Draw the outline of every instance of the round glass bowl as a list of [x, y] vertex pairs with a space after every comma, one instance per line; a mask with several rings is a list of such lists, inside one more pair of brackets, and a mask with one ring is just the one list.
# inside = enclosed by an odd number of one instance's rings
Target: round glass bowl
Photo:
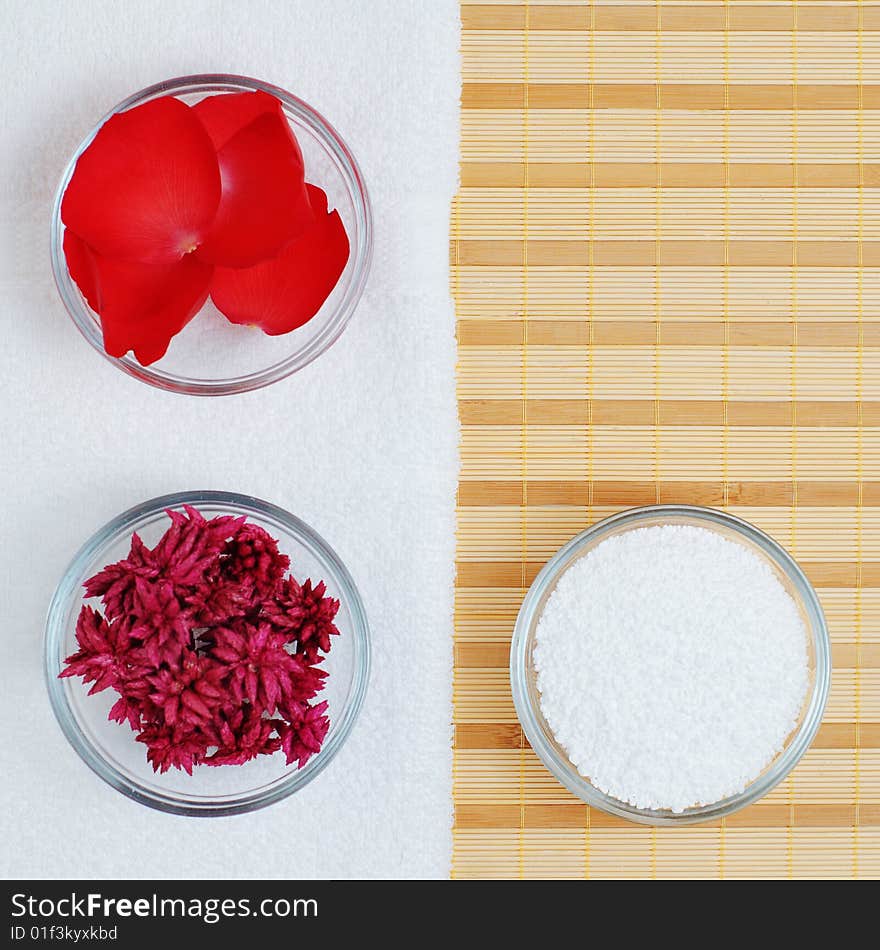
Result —
[[[625, 819], [652, 825], [680, 825], [722, 818], [759, 799], [786, 777], [807, 750], [820, 724], [829, 691], [831, 670], [830, 641], [822, 610], [814, 590], [792, 557], [773, 539], [749, 523], [719, 510], [692, 506], [658, 505], [623, 511], [593, 525], [560, 549], [543, 568], [526, 594], [515, 625], [510, 654], [510, 676], [515, 708], [530, 745], [545, 765], [564, 786], [588, 804]], [[760, 775], [741, 793], [716, 802], [697, 806], [681, 811], [640, 809], [604, 793], [579, 774], [542, 715], [533, 658], [537, 626], [546, 603], [564, 572], [576, 561], [606, 539], [637, 528], [669, 524], [697, 526], [715, 532], [750, 549], [767, 563], [797, 606], [807, 631], [807, 646], [810, 683], [797, 726], [787, 738], [784, 748]]]
[[[369, 678], [370, 650], [368, 627], [362, 601], [349, 572], [326, 542], [304, 523], [282, 509], [253, 497], [214, 491], [192, 491], [158, 497], [122, 513], [98, 531], [77, 553], [57, 588], [48, 613], [44, 650], [45, 672], [51, 705], [64, 733], [84, 762], [107, 783], [132, 799], [159, 810], [191, 816], [223, 816], [251, 811], [279, 801], [308, 783], [328, 765], [348, 737], [363, 702]], [[92, 696], [79, 677], [59, 679], [65, 658], [76, 651], [75, 624], [83, 602], [83, 582], [99, 570], [127, 555], [133, 531], [152, 547], [170, 524], [164, 510], [190, 504], [207, 517], [223, 514], [243, 515], [272, 534], [291, 561], [291, 572], [299, 579], [325, 580], [329, 595], [339, 599], [340, 607], [335, 622], [340, 632], [323, 664], [329, 675], [319, 698], [327, 701], [330, 727], [322, 748], [302, 769], [286, 765], [284, 754], [264, 755], [242, 766], [196, 767], [191, 776], [174, 768], [163, 774], [154, 773], [146, 758], [144, 745], [135, 741], [133, 730], [106, 718], [117, 694], [110, 688]]]
[[[372, 216], [367, 192], [358, 164], [337, 131], [314, 109], [286, 91], [258, 80], [239, 76], [214, 74], [190, 76], [162, 82], [135, 94], [120, 103], [93, 128], [74, 153], [63, 174], [54, 201], [51, 229], [51, 257], [55, 281], [62, 299], [77, 328], [99, 353], [130, 375], [165, 390], [196, 395], [224, 395], [256, 389], [285, 378], [322, 354], [343, 332], [361, 296], [366, 281], [372, 254]], [[231, 325], [209, 300], [184, 330], [173, 338], [165, 357], [147, 367], [141, 366], [130, 353], [121, 358], [110, 357], [104, 350], [100, 322], [69, 275], [63, 250], [64, 227], [60, 214], [62, 199], [77, 160], [109, 116], [160, 96], [173, 95], [192, 105], [207, 95], [263, 90], [279, 98], [304, 155], [306, 180], [326, 190], [330, 209], [338, 209], [350, 241], [350, 257], [338, 283], [318, 313], [302, 327], [282, 336], [268, 336], [257, 328]]]

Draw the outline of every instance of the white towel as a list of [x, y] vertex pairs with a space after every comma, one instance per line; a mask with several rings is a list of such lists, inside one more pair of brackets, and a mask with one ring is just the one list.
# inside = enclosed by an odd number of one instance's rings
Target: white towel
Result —
[[[454, 397], [454, 325], [447, 278], [449, 208], [458, 177], [458, 8], [456, 0], [156, 0], [143, 4], [90, 0], [0, 0], [0, 72], [7, 92], [0, 103], [0, 313], [0, 496], [4, 500], [0, 577], [2, 632], [0, 870], [6, 877], [140, 878], [443, 877], [449, 874], [451, 826], [451, 665], [454, 496], [458, 437]], [[361, 718], [336, 760], [304, 790], [258, 813], [226, 819], [189, 819], [161, 814], [128, 800], [95, 777], [70, 748], [53, 718], [42, 679], [41, 648], [45, 611], [55, 585], [77, 547], [107, 519], [140, 500], [189, 487], [253, 493], [295, 512], [319, 531], [346, 561], [364, 597], [374, 637], [373, 677]], [[265, 390], [237, 397], [199, 398], [167, 394], [131, 379], [105, 361], [80, 338], [53, 288], [48, 251], [50, 204], [60, 172], [83, 135], [108, 108], [132, 92], [167, 77], [214, 71], [252, 75], [288, 89], [311, 103], [337, 127], [362, 165], [374, 205], [377, 247], [366, 295], [342, 339], [307, 369]]]

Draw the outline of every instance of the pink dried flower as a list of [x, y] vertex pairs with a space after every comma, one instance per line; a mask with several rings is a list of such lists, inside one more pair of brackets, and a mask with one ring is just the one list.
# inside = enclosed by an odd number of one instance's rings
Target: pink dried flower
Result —
[[202, 761], [208, 748], [208, 738], [200, 733], [157, 724], [148, 726], [137, 737], [137, 741], [147, 744], [147, 759], [156, 771], [163, 773], [173, 767], [184, 770], [191, 775], [193, 767]]
[[173, 523], [152, 552], [152, 556], [159, 565], [164, 576], [177, 587], [195, 586], [200, 584], [207, 573], [214, 568], [229, 539], [239, 531], [245, 523], [244, 517], [220, 516], [207, 521], [196, 508], [186, 505], [184, 509], [185, 514], [172, 510], [166, 512]]
[[85, 582], [85, 595], [89, 598], [101, 596], [108, 619], [114, 619], [132, 614], [134, 589], [137, 578], [153, 579], [158, 576], [159, 569], [150, 549], [145, 546], [138, 534], [132, 534], [130, 553], [127, 558], [105, 568]]
[[205, 760], [206, 765], [217, 766], [229, 764], [241, 765], [261, 754], [272, 754], [281, 747], [281, 739], [274, 734], [276, 724], [271, 720], [263, 717], [254, 708], [245, 712], [239, 708], [229, 719], [221, 722], [219, 726], [220, 743], [218, 749]]
[[148, 696], [152, 703], [161, 708], [165, 723], [171, 727], [179, 723], [192, 727], [203, 727], [212, 722], [217, 710], [228, 697], [221, 683], [223, 670], [208, 658], [189, 652], [179, 669], [161, 669], [147, 679], [153, 691]]
[[127, 624], [123, 622], [110, 623], [98, 612], [87, 606], [83, 606], [77, 621], [76, 634], [79, 650], [67, 658], [60, 677], [81, 676], [86, 683], [94, 683], [89, 691], [90, 695], [111, 687], [118, 687], [128, 678], [142, 671], [143, 667], [133, 662], [131, 633]]
[[237, 582], [244, 588], [252, 588], [261, 600], [271, 596], [276, 593], [290, 564], [289, 558], [279, 552], [277, 542], [263, 529], [256, 525], [244, 523], [233, 538], [226, 546], [221, 561], [221, 573], [224, 578]]
[[321, 581], [314, 589], [309, 578], [302, 586], [292, 577], [288, 577], [283, 583], [280, 593], [264, 607], [264, 616], [277, 628], [285, 631], [298, 642], [297, 650], [313, 662], [320, 651], [329, 652], [331, 644], [330, 637], [339, 633], [333, 622], [339, 609], [339, 601], [326, 595], [326, 585]]
[[146, 696], [146, 691], [150, 688], [145, 683], [145, 691], [143, 696], [139, 696], [133, 691], [125, 690], [111, 708], [107, 718], [121, 724], [127, 722], [135, 732], [139, 731], [144, 721], [144, 707]]
[[[324, 688], [324, 681], [328, 675], [326, 671], [313, 663], [304, 666], [299, 674], [291, 680], [291, 688], [289, 694], [279, 701], [279, 709], [286, 711], [290, 704], [303, 703], [315, 697]], [[305, 663], [310, 662], [302, 655], [296, 654], [297, 659]], [[317, 663], [322, 658], [318, 658]]]
[[210, 633], [214, 644], [210, 647], [210, 656], [223, 665], [228, 676], [227, 682], [232, 696], [238, 704], [246, 701], [271, 715], [277, 702], [292, 695], [297, 678], [304, 672], [304, 665], [285, 649], [286, 641], [285, 636], [273, 632], [268, 623], [255, 626], [240, 622], [236, 628], [228, 627], [217, 628]]
[[221, 577], [195, 588], [186, 596], [186, 606], [192, 613], [199, 626], [208, 628], [229, 623], [236, 619], [259, 613], [260, 603], [252, 587], [243, 587], [238, 581], [229, 581]]
[[329, 718], [325, 715], [327, 703], [323, 702], [313, 706], [305, 705], [300, 711], [302, 717], [295, 721], [277, 723], [277, 727], [281, 740], [281, 747], [286, 756], [287, 765], [297, 761], [298, 768], [302, 768], [310, 758], [320, 750], [329, 728]]
[[153, 665], [161, 663], [176, 663], [191, 643], [192, 615], [180, 602], [171, 583], [163, 580], [151, 582], [137, 577], [132, 598], [132, 612], [136, 625], [134, 632], [141, 640], [143, 652]]
[[245, 523], [225, 545], [208, 583], [196, 588], [188, 601], [200, 623], [209, 626], [227, 623], [232, 618], [258, 614], [265, 599], [271, 596], [280, 588], [284, 574], [289, 566], [289, 558], [278, 551], [277, 542], [259, 526]]
[[196, 765], [242, 764], [259, 755], [272, 754], [283, 747], [289, 764], [304, 765], [320, 748], [329, 727], [325, 703], [309, 704], [323, 687], [327, 673], [318, 666], [338, 631], [333, 622], [340, 604], [326, 595], [325, 585], [300, 584], [287, 573], [290, 559], [279, 552], [277, 543], [263, 528], [226, 515], [208, 520], [189, 505], [182, 512], [168, 511], [171, 525], [151, 551], [135, 533], [127, 558], [108, 566], [85, 583], [86, 597], [101, 597], [105, 614], [83, 605], [76, 632], [79, 649], [67, 659], [61, 676], [81, 676], [93, 693], [111, 687], [119, 694], [108, 718], [131, 726], [147, 749], [147, 758], [157, 772], [175, 768], [191, 772]]

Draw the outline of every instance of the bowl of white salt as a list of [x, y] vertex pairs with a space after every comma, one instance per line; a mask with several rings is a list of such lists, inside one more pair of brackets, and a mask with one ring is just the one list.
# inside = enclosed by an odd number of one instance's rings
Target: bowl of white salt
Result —
[[721, 510], [691, 506], [659, 505], [623, 511], [591, 526], [558, 551], [533, 582], [519, 612], [511, 645], [510, 668], [513, 696], [519, 719], [532, 748], [559, 781], [588, 804], [628, 820], [655, 825], [672, 825], [719, 819], [761, 798], [788, 775], [809, 747], [820, 725], [830, 686], [831, 665], [829, 636], [818, 596], [790, 553], [758, 528]]

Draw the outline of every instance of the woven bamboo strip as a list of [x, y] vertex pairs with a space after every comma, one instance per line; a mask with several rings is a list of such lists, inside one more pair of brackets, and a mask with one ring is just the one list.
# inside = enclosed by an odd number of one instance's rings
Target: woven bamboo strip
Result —
[[[685, 5], [661, 3], [662, 21], [665, 33], [724, 31], [726, 23], [723, 4], [689, 3]], [[525, 24], [525, 6], [518, 3], [500, 5], [474, 2], [462, 4], [462, 24], [466, 34], [475, 31], [522, 31]], [[592, 26], [596, 32], [654, 32], [656, 17], [653, 5], [621, 4], [597, 4]], [[728, 25], [732, 31], [787, 32], [792, 29], [793, 17], [790, 4], [759, 4], [732, 6]], [[586, 31], [591, 27], [590, 11], [583, 4], [533, 4], [530, 13], [529, 31]], [[814, 6], [805, 4], [798, 17], [799, 33], [855, 31], [859, 29], [858, 9], [851, 5], [827, 5], [820, 2]], [[880, 9], [866, 5], [862, 30], [880, 30]]]
[[[728, 112], [730, 162], [733, 175], [763, 174], [769, 166], [791, 165], [790, 141], [785, 136], [787, 111], [759, 109]], [[462, 154], [465, 162], [522, 162], [522, 118], [519, 100], [506, 106], [463, 111], [462, 117]], [[802, 108], [799, 114], [799, 163], [806, 166], [814, 164], [851, 166], [857, 150], [858, 130], [857, 109], [813, 110]], [[588, 119], [585, 105], [561, 109], [530, 109], [530, 164], [581, 163], [588, 148]], [[683, 108], [668, 111], [660, 153], [662, 163], [716, 164], [725, 123], [719, 111]], [[597, 160], [604, 166], [618, 163], [623, 169], [617, 175], [628, 175], [633, 165], [654, 162], [654, 144], [647, 128], [631, 121], [632, 115], [625, 107], [596, 109], [593, 121]], [[880, 128], [880, 112], [863, 112], [863, 133], [866, 156], [875, 155]]]
[[[451, 244], [460, 351], [458, 385], [462, 431], [455, 653], [455, 877], [880, 877], [880, 163], [880, 2], [852, 0], [677, 0], [463, 1], [462, 187], [454, 208]], [[589, 810], [555, 781], [528, 747], [514, 714], [507, 673], [509, 636], [525, 589], [549, 556], [574, 533], [615, 510], [656, 501], [717, 505], [754, 522], [792, 548], [818, 591], [832, 632], [834, 670], [828, 710], [815, 743], [790, 779], [748, 810], [707, 827], [649, 830]]]
[[[478, 188], [489, 191], [488, 201], [497, 195], [509, 203], [509, 197], [501, 189], [522, 189], [527, 170], [531, 189], [570, 189], [583, 188], [610, 189], [651, 187], [655, 175], [654, 166], [648, 163], [529, 162], [528, 168], [524, 162], [477, 160], [461, 164], [461, 184], [474, 196]], [[791, 189], [796, 172], [800, 188], [851, 190], [858, 187], [860, 169], [858, 164], [832, 163], [802, 163], [797, 167], [779, 162], [743, 162], [730, 166], [730, 187], [738, 189]], [[709, 162], [663, 162], [661, 169], [665, 189], [715, 188], [724, 186], [725, 169]], [[880, 181], [880, 165], [866, 163], [862, 170], [867, 186], [876, 186]]]

